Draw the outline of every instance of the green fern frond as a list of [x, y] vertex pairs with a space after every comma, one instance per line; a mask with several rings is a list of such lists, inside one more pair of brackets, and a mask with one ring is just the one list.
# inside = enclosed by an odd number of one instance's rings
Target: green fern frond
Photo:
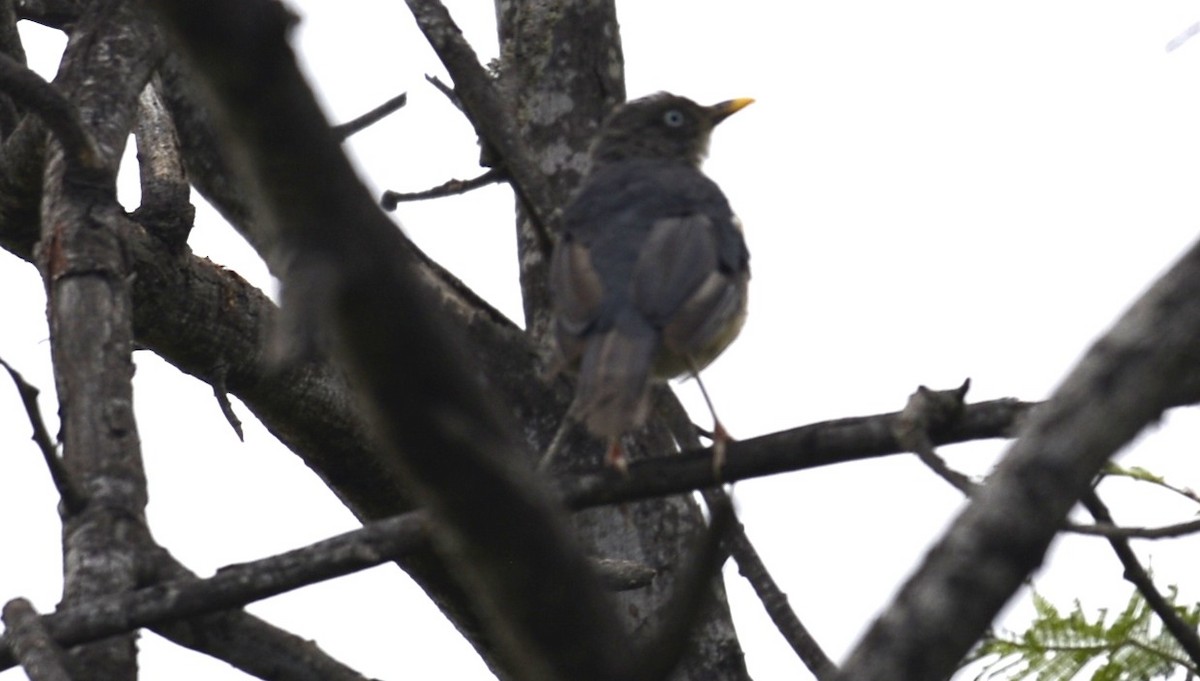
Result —
[[[1021, 632], [988, 633], [962, 663], [961, 668], [979, 662], [984, 662], [974, 681], [1026, 680], [1063, 681], [1085, 677], [1098, 681], [1146, 681], [1164, 678], [1183, 670], [1194, 676], [1200, 672], [1178, 643], [1159, 623], [1152, 610], [1138, 591], [1134, 590], [1125, 607], [1109, 622], [1109, 613], [1102, 609], [1090, 618], [1077, 600], [1065, 615], [1052, 603], [1035, 591], [1033, 595], [1035, 618], [1026, 630]], [[1176, 605], [1177, 589], [1170, 586], [1166, 598], [1185, 621], [1194, 628], [1200, 625], [1200, 602], [1187, 607]]]

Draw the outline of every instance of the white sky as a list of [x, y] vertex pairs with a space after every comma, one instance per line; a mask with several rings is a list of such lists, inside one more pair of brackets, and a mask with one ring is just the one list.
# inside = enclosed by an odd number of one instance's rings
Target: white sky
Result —
[[[706, 103], [743, 95], [759, 100], [717, 131], [707, 169], [726, 191], [746, 225], [754, 272], [750, 319], [741, 338], [705, 375], [723, 420], [735, 436], [747, 437], [820, 420], [897, 410], [919, 383], [942, 389], [973, 378], [972, 400], [1044, 397], [1095, 337], [1195, 238], [1200, 224], [1200, 38], [1168, 54], [1164, 45], [1200, 18], [1197, 2], [872, 2], [804, 3], [661, 0], [620, 4], [629, 95], [671, 90]], [[843, 656], [961, 504], [955, 492], [907, 456], [739, 483], [734, 494], [749, 532], [804, 623], [835, 660]], [[354, 527], [354, 520], [323, 486], [234, 403], [249, 430], [242, 445], [224, 423], [207, 387], [138, 352], [137, 410], [150, 481], [150, 522], [158, 539], [198, 573], [288, 549]], [[297, 44], [334, 121], [345, 121], [405, 90], [408, 107], [353, 139], [350, 147], [369, 186], [407, 191], [479, 173], [471, 129], [422, 75], [444, 74], [401, 2], [290, 2], [304, 17]], [[491, 678], [470, 649], [398, 569], [387, 566], [250, 606], [250, 610], [309, 638], [371, 678]], [[0, 381], [0, 539], [10, 552], [0, 563], [0, 600], [25, 595], [43, 612], [53, 610], [61, 588], [56, 501], [13, 388]], [[509, 190], [494, 186], [466, 197], [402, 206], [395, 216], [421, 245], [514, 319], [520, 316]], [[55, 414], [41, 283], [33, 268], [0, 252], [5, 327], [0, 330], [0, 355], [43, 389], [42, 410]], [[1129, 594], [1116, 560], [1101, 540], [1068, 538], [1057, 545], [1037, 587], [1065, 608], [1078, 596], [1088, 608], [1120, 608]], [[726, 573], [750, 673], [758, 679], [808, 678], [734, 570]], [[1121, 460], [1146, 466], [1184, 486], [1196, 486], [1194, 455], [1200, 421], [1181, 411]], [[227, 666], [147, 636], [143, 640], [143, 679], [244, 679]], [[204, 210], [191, 239], [193, 248], [270, 290], [263, 267], [230, 229]], [[1192, 518], [1195, 509], [1133, 485], [1102, 487], [1119, 522], [1160, 524]], [[1161, 584], [1179, 584], [1186, 599], [1198, 600], [1196, 540], [1136, 544]], [[491, 2], [446, 3], [485, 59], [496, 53]], [[1003, 445], [986, 443], [943, 450], [952, 464], [977, 475], [986, 471]], [[35, 66], [52, 75], [61, 41], [33, 29], [25, 33]], [[702, 424], [707, 420], [693, 385], [679, 390]], [[1016, 628], [1029, 611], [1022, 601], [1004, 622]], [[0, 674], [0, 681], [24, 679], [17, 669]], [[136, 207], [136, 181], [123, 201]]]

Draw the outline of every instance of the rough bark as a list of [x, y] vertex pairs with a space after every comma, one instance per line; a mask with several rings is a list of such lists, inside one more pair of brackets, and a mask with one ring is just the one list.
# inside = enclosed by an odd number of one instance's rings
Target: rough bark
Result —
[[[130, 270], [122, 238], [126, 228], [115, 199], [115, 176], [136, 109], [137, 95], [148, 78], [156, 61], [154, 31], [131, 3], [103, 0], [90, 4], [70, 38], [56, 86], [75, 105], [90, 146], [50, 144], [46, 169], [39, 262], [47, 286], [52, 355], [59, 398], [65, 467], [85, 496], [84, 508], [63, 517], [64, 569], [64, 603], [81, 602], [100, 595], [134, 589], [137, 578], [137, 550], [128, 540], [133, 528], [144, 524], [146, 486], [132, 404], [132, 302], [128, 280]], [[135, 636], [125, 635], [72, 650], [73, 669], [103, 681], [137, 678]]]
[[[512, 107], [525, 151], [536, 161], [555, 206], [564, 206], [588, 169], [589, 143], [603, 118], [625, 98], [624, 65], [615, 5], [612, 0], [550, 0], [538, 2], [496, 1], [501, 54], [499, 82]], [[654, 623], [670, 592], [688, 544], [704, 525], [701, 513], [691, 496], [659, 498], [617, 509], [597, 509], [576, 515], [575, 527], [593, 553], [662, 566], [663, 573], [650, 589], [620, 596], [627, 626], [633, 631]], [[725, 599], [723, 584], [718, 579], [713, 585], [715, 602], [696, 634], [693, 647], [676, 673], [676, 679], [747, 678], [745, 667]], [[548, 343], [549, 295], [547, 287], [548, 253], [530, 214], [518, 210], [517, 229], [521, 279], [527, 330], [539, 345]], [[648, 451], [669, 452], [674, 446], [667, 429], [657, 422], [628, 450], [634, 460]], [[569, 449], [576, 453], [589, 449], [591, 461], [596, 459], [601, 445], [584, 436], [574, 436]], [[541, 452], [558, 427], [557, 421], [550, 430], [530, 438]]]

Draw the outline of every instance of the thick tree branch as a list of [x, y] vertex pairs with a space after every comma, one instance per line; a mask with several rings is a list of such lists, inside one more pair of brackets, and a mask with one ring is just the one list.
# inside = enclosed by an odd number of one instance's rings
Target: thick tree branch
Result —
[[1092, 480], [1109, 458], [1172, 405], [1194, 397], [1193, 377], [1200, 357], [1200, 248], [1197, 244], [1097, 341], [1043, 407], [1034, 412], [1021, 434], [992, 476], [926, 557], [922, 565], [867, 633], [843, 667], [844, 678], [865, 681], [880, 679], [929, 680], [946, 678], [990, 623], [999, 609], [1040, 563], [1048, 546], [1072, 506], [1086, 493]]
[[30, 602], [21, 598], [10, 600], [4, 607], [2, 617], [6, 630], [5, 638], [9, 639], [10, 648], [31, 681], [71, 681], [71, 676], [67, 673], [65, 656], [49, 635], [37, 613]]
[[[89, 5], [67, 44], [55, 86], [73, 106], [71, 126], [52, 116], [43, 118], [62, 142], [49, 147], [44, 183], [39, 264], [47, 290], [52, 359], [62, 417], [63, 461], [73, 482], [84, 490], [84, 509], [64, 518], [64, 603], [73, 604], [101, 595], [131, 590], [136, 584], [137, 551], [128, 537], [145, 522], [146, 485], [132, 403], [132, 306], [120, 208], [115, 199], [115, 179], [126, 139], [133, 124], [138, 96], [155, 65], [156, 36], [133, 1], [97, 0]], [[133, 636], [125, 635], [72, 650], [72, 661], [97, 681], [136, 679], [136, 650]], [[73, 133], [75, 119], [84, 122], [86, 129]]]
[[[285, 275], [285, 285], [302, 292], [315, 319], [335, 335], [340, 355], [358, 380], [381, 439], [394, 454], [401, 473], [428, 505], [440, 527], [435, 544], [477, 601], [506, 665], [529, 678], [609, 679], [624, 676], [616, 670], [629, 662], [619, 654], [622, 637], [613, 611], [583, 559], [556, 520], [550, 505], [514, 464], [522, 455], [509, 429], [479, 388], [465, 352], [425, 301], [426, 289], [411, 278], [407, 248], [353, 173], [298, 73], [284, 38], [284, 21], [275, 4], [229, 1], [198, 8], [183, 2], [157, 2], [224, 109], [231, 137], [258, 189], [260, 203], [297, 261]], [[284, 162], [278, 155], [294, 149]]]

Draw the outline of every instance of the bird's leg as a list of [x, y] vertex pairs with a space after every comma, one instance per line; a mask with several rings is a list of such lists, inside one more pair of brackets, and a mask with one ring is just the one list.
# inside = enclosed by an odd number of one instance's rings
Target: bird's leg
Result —
[[618, 436], [610, 439], [608, 450], [606, 451], [605, 463], [623, 476], [628, 476], [628, 461], [621, 443], [620, 436]]
[[712, 401], [700, 377], [698, 368], [691, 357], [686, 357], [691, 375], [695, 380], [712, 417], [714, 425], [711, 438], [713, 443], [713, 455], [712, 466], [715, 478], [719, 480], [726, 458], [726, 452], [727, 444], [733, 439], [718, 418]]

